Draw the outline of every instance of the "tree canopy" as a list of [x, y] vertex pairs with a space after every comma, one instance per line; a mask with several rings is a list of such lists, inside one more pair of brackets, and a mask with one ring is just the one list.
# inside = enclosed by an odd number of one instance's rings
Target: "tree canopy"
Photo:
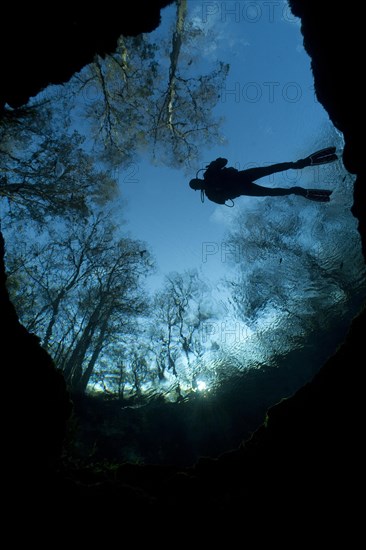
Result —
[[221, 118], [215, 116], [214, 108], [219, 99], [221, 90], [229, 69], [227, 64], [217, 61], [209, 72], [204, 71], [202, 66], [195, 67], [198, 62], [192, 53], [193, 47], [197, 48], [208, 37], [187, 18], [187, 0], [176, 0], [176, 17], [168, 33], [169, 38], [163, 36], [155, 41], [147, 33], [134, 37], [120, 37], [117, 50], [103, 59], [99, 57], [73, 80], [73, 86], [80, 91], [79, 109], [93, 129], [94, 149], [99, 156], [115, 164], [130, 162], [138, 152], [147, 151], [153, 161], [159, 164], [175, 167], [188, 167], [198, 156], [203, 143], [207, 146], [224, 141], [220, 131]]
[[109, 171], [97, 166], [92, 156], [84, 146], [85, 138], [76, 130], [70, 130], [67, 125], [63, 128], [48, 106], [44, 106], [24, 108], [24, 115], [9, 124], [3, 124], [0, 128], [0, 161], [1, 165], [0, 198], [7, 201], [7, 207], [3, 207], [8, 216], [20, 219], [31, 219], [42, 223], [55, 216], [67, 217], [69, 213], [76, 212], [82, 216], [86, 216], [99, 205], [105, 204], [117, 195], [117, 183]]

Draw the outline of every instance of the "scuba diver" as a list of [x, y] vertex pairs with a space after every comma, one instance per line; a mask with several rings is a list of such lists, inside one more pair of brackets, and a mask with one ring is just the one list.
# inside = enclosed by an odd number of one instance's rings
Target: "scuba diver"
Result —
[[[301, 187], [279, 188], [271, 188], [258, 185], [253, 181], [272, 174], [290, 169], [296, 169], [333, 162], [338, 159], [335, 147], [327, 147], [295, 162], [285, 162], [264, 167], [252, 168], [245, 170], [238, 170], [232, 167], [225, 167], [228, 161], [224, 158], [219, 158], [207, 165], [203, 176], [203, 180], [196, 177], [189, 182], [191, 189], [200, 190], [202, 203], [206, 194], [208, 199], [218, 204], [224, 204], [228, 206], [234, 206], [233, 199], [243, 195], [260, 197], [269, 196], [282, 196], [294, 194], [302, 196], [307, 199], [320, 202], [329, 202], [332, 190], [318, 189], [306, 189]], [[230, 199], [232, 204], [226, 204]]]

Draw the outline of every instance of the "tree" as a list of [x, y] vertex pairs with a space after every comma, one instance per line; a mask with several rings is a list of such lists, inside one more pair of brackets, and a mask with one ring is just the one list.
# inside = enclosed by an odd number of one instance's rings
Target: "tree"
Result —
[[[340, 241], [338, 217], [316, 205], [307, 208], [306, 216], [290, 199], [276, 203], [275, 209], [270, 210], [270, 200], [262, 202], [259, 211], [239, 213], [226, 242], [237, 251], [236, 275], [229, 280], [232, 298], [238, 316], [248, 324], [254, 332], [261, 348], [258, 353], [289, 350], [301, 346], [311, 333], [314, 339], [325, 330], [337, 317], [342, 318], [360, 290], [360, 273], [364, 272], [361, 262], [361, 253], [357, 261], [353, 252], [359, 250], [355, 228], [345, 222]], [[265, 222], [262, 211], [266, 211]]]
[[[95, 266], [95, 262], [91, 260], [90, 253], [100, 238], [101, 227], [105, 221], [100, 213], [87, 223], [76, 220], [67, 220], [62, 226], [54, 225], [49, 226], [48, 231], [40, 235], [38, 242], [28, 243], [17, 243], [17, 236], [13, 234], [14, 252], [8, 255], [8, 287], [18, 290], [20, 276], [33, 298], [33, 308], [23, 307], [21, 296], [16, 298], [18, 311], [27, 329], [31, 331], [38, 331], [42, 337], [42, 344], [45, 348], [49, 347], [52, 340], [53, 329], [58, 319], [63, 303], [68, 300], [70, 294], [90, 276]], [[110, 226], [107, 231], [112, 231], [114, 227]], [[104, 226], [103, 231], [107, 230]]]
[[196, 270], [189, 270], [183, 273], [172, 273], [166, 277], [164, 288], [156, 294], [152, 310], [153, 315], [151, 327], [151, 350], [154, 354], [157, 371], [159, 379], [163, 380], [170, 371], [179, 382], [195, 388], [197, 377], [203, 367], [203, 362], [199, 361], [205, 352], [200, 330], [204, 322], [213, 316], [205, 296], [208, 290], [204, 282], [200, 279]]
[[107, 149], [109, 158], [117, 164], [129, 162], [136, 151], [149, 148], [154, 161], [175, 167], [190, 163], [198, 157], [200, 145], [204, 142], [208, 145], [222, 141], [219, 131], [220, 120], [214, 117], [213, 110], [220, 96], [219, 92], [229, 69], [228, 65], [218, 61], [209, 74], [201, 74], [201, 68], [194, 69], [194, 63], [191, 51], [193, 42], [198, 47], [201, 40], [205, 39], [203, 32], [187, 19], [187, 0], [176, 0], [176, 16], [168, 41], [160, 36], [158, 41], [145, 34], [134, 37], [123, 37], [119, 39], [117, 51], [104, 59], [97, 57], [94, 63], [73, 80], [83, 94], [87, 119], [93, 124], [96, 148], [104, 158]]
[[[132, 330], [133, 319], [146, 313], [148, 303], [147, 298], [141, 287], [142, 281], [153, 267], [151, 257], [144, 243], [120, 236], [108, 218], [99, 214], [87, 223], [80, 220], [61, 225], [62, 234], [56, 232], [56, 227], [49, 235], [49, 239], [39, 246], [33, 245], [23, 260], [15, 257], [10, 262], [10, 282], [21, 273], [31, 282], [30, 298], [35, 308], [33, 315], [26, 312], [22, 321], [29, 329], [35, 329], [63, 372], [72, 390], [85, 391], [96, 364], [106, 348], [118, 338]], [[16, 293], [14, 299], [16, 306], [19, 297]]]
[[[69, 131], [67, 117], [65, 118], [63, 127], [55, 114], [45, 105], [34, 105], [26, 109], [18, 117], [7, 124], [2, 124], [0, 128], [0, 164], [1, 168], [0, 187], [0, 198], [3, 200], [3, 208], [8, 215], [17, 219], [32, 219], [40, 223], [55, 217], [64, 217], [73, 212], [85, 216], [90, 213], [91, 205], [95, 209], [97, 205], [104, 204], [117, 194], [117, 182], [110, 172], [96, 166], [93, 158], [87, 151], [85, 139], [77, 130]], [[4, 205], [4, 199], [8, 205]]]

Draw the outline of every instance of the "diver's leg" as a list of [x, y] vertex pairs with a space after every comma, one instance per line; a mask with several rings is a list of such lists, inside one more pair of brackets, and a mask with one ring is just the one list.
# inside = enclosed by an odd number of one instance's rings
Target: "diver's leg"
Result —
[[302, 196], [307, 199], [320, 202], [329, 202], [332, 190], [314, 189], [307, 189], [297, 186], [289, 188], [283, 188], [279, 187], [273, 188], [264, 187], [254, 183], [242, 185], [242, 195], [262, 197], [267, 196], [284, 196], [295, 195]]
[[288, 170], [289, 169], [293, 169], [297, 168], [296, 163], [290, 162], [286, 162], [267, 166], [255, 168], [251, 168], [246, 170], [239, 171], [239, 173], [243, 179], [243, 180], [251, 182], [266, 176], [276, 173]]
[[329, 202], [330, 200], [330, 195], [331, 195], [333, 191], [332, 190], [312, 189], [307, 189], [306, 198], [313, 201], [322, 202]]
[[294, 162], [286, 162], [255, 168], [239, 171], [239, 174], [248, 181], [256, 181], [256, 180], [269, 175], [291, 169], [301, 169], [308, 166], [333, 162], [338, 159], [337, 155], [335, 153], [335, 147], [334, 147], [324, 149], [305, 158]]
[[243, 185], [242, 195], [262, 197], [260, 196], [286, 196], [294, 194], [299, 195], [306, 197], [307, 190], [301, 187], [281, 188], [282, 187], [271, 188], [258, 185], [258, 184], [252, 183]]
[[299, 195], [304, 196], [306, 199], [319, 202], [330, 202], [330, 196], [333, 192], [332, 190], [318, 189], [306, 189], [298, 187], [291, 188], [293, 193]]

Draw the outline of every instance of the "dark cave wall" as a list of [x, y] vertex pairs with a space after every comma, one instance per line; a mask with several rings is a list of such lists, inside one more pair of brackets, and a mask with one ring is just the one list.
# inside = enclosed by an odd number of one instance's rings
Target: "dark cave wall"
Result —
[[24, 105], [28, 100], [50, 84], [61, 84], [67, 82], [71, 76], [93, 61], [93, 57], [97, 54], [102, 56], [115, 50], [119, 35], [132, 36], [154, 30], [160, 24], [160, 10], [170, 4], [173, 0], [148, 0], [128, 1], [121, 4], [108, 0], [102, 3], [86, 4], [77, 2], [47, 3], [26, 2], [21, 4], [14, 2], [5, 2], [0, 9], [1, 24], [0, 33], [1, 71], [0, 110], [6, 103], [14, 108]]
[[30, 333], [20, 324], [15, 310], [7, 292], [4, 259], [5, 250], [3, 237], [0, 232], [0, 336], [1, 364], [4, 384], [3, 391], [7, 400], [5, 430], [7, 436], [3, 442], [3, 453], [10, 461], [12, 468], [16, 467], [18, 479], [22, 477], [23, 467], [30, 468], [34, 471], [40, 469], [45, 471], [54, 467], [62, 452], [63, 444], [71, 411], [71, 404], [63, 376], [57, 371], [51, 358], [41, 346], [37, 336]]
[[[289, 514], [301, 516], [304, 530], [314, 526], [314, 510], [320, 515], [332, 512], [334, 521], [341, 515], [346, 522], [347, 512], [354, 513], [357, 506], [352, 497], [352, 492], [362, 478], [363, 453], [360, 444], [363, 432], [362, 360], [364, 355], [365, 312], [355, 320], [346, 342], [312, 381], [293, 396], [270, 410], [267, 421], [242, 448], [215, 459], [202, 460], [196, 467], [176, 476], [169, 470], [169, 480], [161, 484], [161, 470], [140, 468], [126, 469], [123, 481], [142, 488], [154, 497], [154, 508], [176, 515], [190, 510], [190, 517], [197, 518], [203, 510], [219, 516], [225, 511], [242, 513], [244, 522], [249, 520], [244, 511], [258, 512], [259, 519], [267, 526], [269, 520], [289, 521]], [[2, 8], [4, 34], [0, 34], [3, 56], [1, 101], [17, 107], [49, 83], [63, 82], [99, 53], [113, 49], [118, 33], [146, 32], [158, 23], [160, 7], [168, 3], [147, 1], [128, 4], [129, 10], [124, 17], [108, 17], [114, 10], [106, 5], [91, 14], [62, 6], [58, 12], [52, 6], [52, 14], [28, 4], [17, 13], [17, 6]], [[361, 150], [364, 101], [360, 79], [361, 67], [361, 18], [354, 3], [336, 7], [334, 3], [311, 0], [290, 0], [294, 14], [301, 17], [305, 46], [311, 58], [317, 95], [335, 125], [345, 136], [344, 165], [356, 177], [353, 213], [358, 219], [365, 250], [366, 232], [364, 165]], [[29, 335], [19, 323], [6, 291], [4, 269], [0, 280], [2, 364], [11, 379], [5, 389], [14, 388], [14, 402], [9, 422], [12, 434], [11, 454], [32, 457], [34, 467], [51, 463], [59, 453], [70, 409], [65, 384], [34, 335]], [[89, 487], [86, 496], [92, 496], [91, 507], [100, 508], [106, 501], [103, 497], [112, 490], [99, 484], [94, 494]], [[113, 488], [122, 507], [121, 494]]]
[[344, 135], [346, 141], [343, 158], [346, 169], [353, 174], [359, 174], [363, 168], [361, 144], [361, 138], [363, 134], [363, 119], [361, 110], [364, 102], [364, 93], [362, 80], [363, 72], [360, 54], [363, 48], [363, 28], [364, 24], [359, 10], [354, 3], [341, 4], [337, 5], [331, 2], [314, 0], [288, 0], [292, 10], [296, 16], [301, 17], [301, 29], [304, 39], [304, 47], [312, 60], [311, 64], [314, 77], [316, 93], [318, 99], [326, 109], [333, 123]]
[[357, 176], [354, 187], [354, 204], [351, 212], [358, 220], [364, 255], [366, 259], [366, 188], [365, 181], [366, 171], [364, 159], [364, 132], [365, 106], [363, 77], [364, 21], [358, 5], [354, 2], [335, 4], [328, 1], [308, 0], [288, 0], [294, 15], [301, 17], [301, 29], [304, 39], [304, 46], [311, 59], [311, 64], [317, 97], [328, 113], [335, 127], [341, 131], [345, 140], [343, 155], [343, 161], [346, 169]]
[[[364, 330], [366, 322], [366, 309], [355, 320], [344, 343], [340, 346], [338, 352], [328, 360], [320, 372], [291, 398], [284, 400], [269, 410], [266, 421], [243, 446], [240, 450], [229, 452], [215, 460], [202, 459], [192, 470], [192, 475], [201, 480], [204, 491], [211, 496], [208, 502], [222, 501], [231, 494], [225, 510], [234, 516], [240, 511], [255, 520], [260, 509], [266, 517], [264, 523], [284, 522], [286, 533], [299, 524], [304, 534], [313, 532], [316, 521], [320, 520], [319, 533], [328, 528], [329, 537], [337, 527], [336, 522], [341, 520], [340, 529], [346, 529], [350, 522], [357, 523], [358, 505], [354, 498], [362, 476], [364, 460], [363, 439], [361, 435], [363, 431], [363, 387], [360, 382], [361, 363], [364, 352]], [[216, 514], [213, 505], [211, 513]], [[358, 528], [355, 524], [355, 534]]]

